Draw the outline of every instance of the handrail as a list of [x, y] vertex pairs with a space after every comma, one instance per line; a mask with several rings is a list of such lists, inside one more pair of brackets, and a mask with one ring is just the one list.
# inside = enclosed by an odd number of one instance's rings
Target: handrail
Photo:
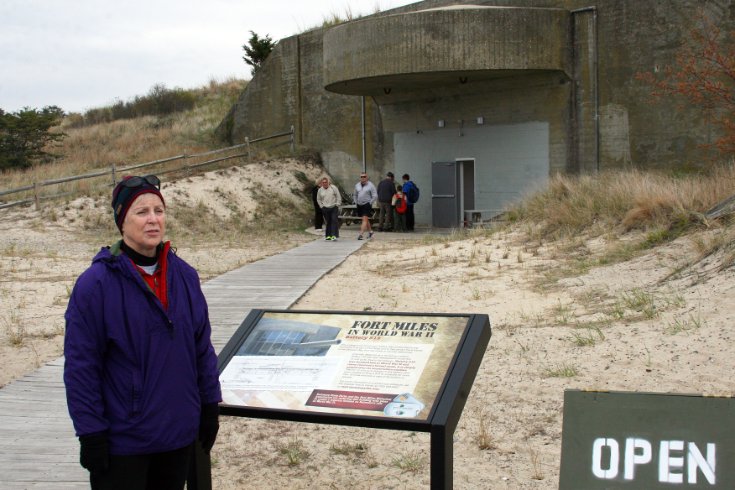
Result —
[[133, 170], [167, 163], [179, 160], [187, 161], [194, 158], [206, 157], [246, 147], [248, 152], [241, 152], [236, 154], [204, 161], [193, 164], [188, 164], [172, 169], [161, 169], [157, 174], [164, 174], [195, 169], [216, 163], [236, 158], [247, 157], [250, 161], [250, 144], [286, 136], [290, 136], [291, 151], [294, 152], [294, 126], [292, 125], [289, 131], [278, 133], [268, 136], [253, 139], [245, 138], [245, 143], [189, 155], [184, 154], [118, 168], [113, 163], [109, 169], [96, 171], [84, 174], [46, 180], [13, 189], [0, 190], [0, 196], [33, 191], [33, 198], [4, 203], [0, 203], [0, 209], [27, 204], [35, 202], [38, 208], [41, 200], [52, 199], [69, 193], [58, 194], [51, 196], [41, 196], [38, 190], [42, 187], [60, 184], [110, 175], [112, 179], [111, 185], [116, 185], [116, 174]]
[[137, 164], [119, 169], [121, 171], [126, 171], [135, 169], [142, 168], [168, 162], [187, 158], [187, 155], [183, 154], [185, 155], [180, 155], [166, 158], [144, 163]]
[[0, 191], [0, 196], [15, 193], [31, 190], [34, 188], [35, 184], [32, 184], [32, 185], [14, 189], [12, 189], [4, 191]]
[[100, 171], [98, 172], [90, 173], [77, 176], [73, 176], [62, 178], [43, 181], [37, 183], [37, 185], [42, 186], [46, 186], [64, 183], [76, 180], [82, 180], [88, 178], [103, 176], [110, 172], [106, 171]]

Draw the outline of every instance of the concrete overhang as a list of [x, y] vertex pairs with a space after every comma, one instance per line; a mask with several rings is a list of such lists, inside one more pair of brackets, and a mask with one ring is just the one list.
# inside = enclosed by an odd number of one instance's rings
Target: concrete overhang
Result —
[[390, 92], [435, 87], [549, 71], [559, 71], [570, 75], [569, 31], [570, 21], [569, 10], [559, 9], [468, 6], [461, 5], [365, 19], [346, 23], [327, 30], [323, 40], [324, 85], [327, 91], [349, 95], [383, 95]]

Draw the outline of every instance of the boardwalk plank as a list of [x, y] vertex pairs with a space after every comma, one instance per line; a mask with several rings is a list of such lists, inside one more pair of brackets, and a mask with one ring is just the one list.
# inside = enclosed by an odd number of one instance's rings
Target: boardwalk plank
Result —
[[[78, 463], [78, 446], [68, 414], [62, 377], [63, 356], [48, 363], [24, 377], [0, 388], [0, 468], [0, 488], [9, 490], [24, 489], [89, 489], [88, 474]], [[208, 302], [213, 330], [212, 341], [218, 353], [252, 309], [287, 309], [310, 289], [315, 282], [341, 263], [365, 242], [353, 241], [326, 242], [315, 241], [223, 274], [206, 282], [202, 287]]]

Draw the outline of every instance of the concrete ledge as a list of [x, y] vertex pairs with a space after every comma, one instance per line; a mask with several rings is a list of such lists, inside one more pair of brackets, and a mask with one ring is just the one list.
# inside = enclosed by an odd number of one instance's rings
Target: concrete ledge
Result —
[[346, 95], [383, 95], [394, 90], [422, 87], [442, 86], [517, 75], [519, 71], [561, 71], [569, 75], [571, 71], [569, 42], [570, 14], [564, 9], [455, 6], [372, 18], [346, 23], [327, 30], [324, 35], [323, 48], [324, 85], [327, 90]]

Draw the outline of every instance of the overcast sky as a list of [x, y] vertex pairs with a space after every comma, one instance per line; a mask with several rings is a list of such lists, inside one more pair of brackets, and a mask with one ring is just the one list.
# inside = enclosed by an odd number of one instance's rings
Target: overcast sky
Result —
[[146, 95], [154, 84], [163, 84], [167, 87], [196, 88], [204, 85], [212, 79], [224, 80], [230, 77], [250, 78], [250, 66], [243, 61], [242, 45], [247, 42], [251, 30], [262, 36], [269, 34], [274, 41], [320, 25], [334, 13], [345, 19], [348, 10], [356, 17], [413, 3], [417, 0], [0, 0], [0, 109], [12, 113], [24, 107], [37, 108], [55, 104], [68, 112], [83, 112], [88, 109], [112, 104], [117, 99], [126, 101], [137, 95]]

